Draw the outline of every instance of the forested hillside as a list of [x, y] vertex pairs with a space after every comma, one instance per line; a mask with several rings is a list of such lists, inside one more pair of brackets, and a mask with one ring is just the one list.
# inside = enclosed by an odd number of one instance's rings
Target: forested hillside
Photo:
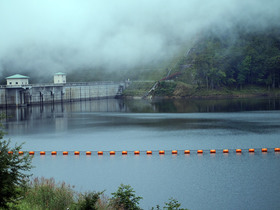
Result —
[[[190, 84], [198, 85], [198, 87], [204, 87], [208, 89], [218, 89], [222, 87], [236, 87], [241, 89], [246, 86], [251, 85], [255, 85], [270, 88], [280, 88], [280, 28], [273, 28], [263, 31], [246, 32], [244, 28], [222, 34], [208, 33], [200, 37], [187, 57], [183, 58], [177, 68], [177, 70], [182, 72], [183, 76], [177, 79], [181, 81]], [[191, 68], [187, 66], [191, 64]], [[181, 65], [181, 70], [179, 68]]]

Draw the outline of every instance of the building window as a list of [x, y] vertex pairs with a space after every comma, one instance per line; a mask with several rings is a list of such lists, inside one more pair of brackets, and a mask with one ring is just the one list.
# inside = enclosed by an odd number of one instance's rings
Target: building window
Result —
[[18, 84], [18, 82], [14, 83], [17, 84]]
[[9, 82], [10, 85], [12, 85], [12, 82]]

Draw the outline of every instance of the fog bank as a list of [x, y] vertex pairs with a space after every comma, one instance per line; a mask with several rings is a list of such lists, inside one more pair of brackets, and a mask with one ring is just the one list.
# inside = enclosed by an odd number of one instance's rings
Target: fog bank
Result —
[[101, 67], [112, 70], [130, 69], [171, 57], [181, 46], [194, 39], [202, 30], [216, 26], [218, 32], [231, 29], [234, 24], [241, 24], [248, 30], [264, 29], [279, 23], [280, 1], [276, 0], [265, 1], [261, 0], [179, 0], [175, 1], [169, 0], [147, 0], [137, 1], [121, 0], [117, 1], [109, 0], [98, 1], [94, 0], [62, 0], [58, 1], [52, 0], [23, 0], [25, 1], [15, 0], [8, 1], [2, 0], [0, 4], [0, 72], [17, 72], [32, 71], [41, 75], [60, 71], [67, 72], [77, 69]]

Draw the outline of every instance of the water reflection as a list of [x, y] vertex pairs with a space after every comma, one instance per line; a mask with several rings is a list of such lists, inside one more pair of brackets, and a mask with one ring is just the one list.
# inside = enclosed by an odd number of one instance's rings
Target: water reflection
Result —
[[260, 98], [254, 99], [227, 99], [209, 100], [203, 99], [199, 100], [197, 99], [175, 100], [132, 100], [108, 99], [102, 100], [84, 101], [68, 103], [47, 104], [43, 106], [35, 105], [26, 107], [2, 109], [0, 111], [6, 114], [8, 121], [21, 121], [33, 119], [54, 118], [65, 117], [65, 113], [84, 112], [104, 112], [149, 113], [194, 113], [217, 112], [234, 112], [247, 111], [270, 110], [280, 110], [280, 98]]
[[156, 108], [157, 112], [163, 112], [182, 113], [205, 112], [233, 112], [246, 111], [269, 110], [280, 110], [280, 98], [252, 98], [248, 99], [242, 98], [240, 99], [197, 99], [175, 100], [158, 100], [153, 102]]

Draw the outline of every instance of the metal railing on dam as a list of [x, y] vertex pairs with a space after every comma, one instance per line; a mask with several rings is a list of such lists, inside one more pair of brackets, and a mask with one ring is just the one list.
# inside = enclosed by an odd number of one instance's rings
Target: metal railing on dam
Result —
[[94, 82], [71, 82], [55, 84], [56, 83], [44, 83], [32, 84], [14, 85], [0, 85], [0, 88], [16, 88], [39, 87], [48, 87], [52, 86], [56, 87], [67, 86], [80, 86], [97, 85], [102, 85], [115, 84], [119, 84], [124, 83], [126, 82], [122, 82], [106, 81], [98, 81]]

